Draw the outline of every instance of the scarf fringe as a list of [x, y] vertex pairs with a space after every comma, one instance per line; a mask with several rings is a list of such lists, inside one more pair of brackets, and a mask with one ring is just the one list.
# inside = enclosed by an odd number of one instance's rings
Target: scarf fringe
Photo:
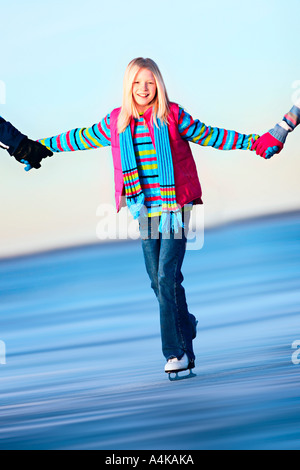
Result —
[[178, 233], [179, 229], [181, 228], [185, 228], [185, 226], [182, 220], [182, 215], [181, 211], [176, 211], [178, 212], [164, 212], [162, 213], [159, 228], [159, 232], [162, 233], [168, 233], [171, 231]]
[[127, 198], [127, 205], [130, 211], [134, 218], [135, 219], [137, 219], [141, 214], [141, 216], [145, 216], [147, 214], [147, 210], [144, 204], [145, 200], [145, 197], [143, 193], [141, 193], [135, 198]]

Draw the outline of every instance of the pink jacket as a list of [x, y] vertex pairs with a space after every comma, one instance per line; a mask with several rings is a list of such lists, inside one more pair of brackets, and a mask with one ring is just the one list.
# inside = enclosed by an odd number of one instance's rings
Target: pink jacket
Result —
[[[178, 130], [179, 106], [175, 103], [170, 103], [169, 128], [170, 143], [173, 161], [176, 195], [177, 202], [181, 207], [188, 203], [194, 201], [194, 204], [202, 204], [201, 196], [202, 192], [193, 156], [188, 142], [182, 139]], [[119, 138], [117, 130], [117, 121], [121, 108], [115, 108], [110, 115], [111, 144], [114, 168], [115, 194], [115, 199], [118, 213], [120, 208], [126, 205], [124, 194], [125, 194], [121, 161]], [[151, 122], [152, 108], [150, 108], [143, 114], [148, 127], [154, 147], [155, 145], [153, 123]], [[134, 118], [131, 121], [131, 130], [133, 135], [134, 125]]]

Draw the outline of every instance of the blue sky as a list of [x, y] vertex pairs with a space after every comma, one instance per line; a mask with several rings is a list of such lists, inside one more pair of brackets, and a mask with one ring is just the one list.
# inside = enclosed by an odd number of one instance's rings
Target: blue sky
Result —
[[[121, 103], [123, 73], [129, 61], [136, 56], [152, 57], [158, 64], [164, 77], [170, 98], [184, 106], [192, 115], [207, 124], [248, 133], [252, 132], [263, 133], [279, 121], [292, 105], [292, 97], [300, 93], [299, 30], [300, 0], [242, 2], [234, 0], [209, 2], [198, 1], [154, 0], [149, 3], [133, 1], [106, 2], [93, 0], [79, 1], [33, 1], [22, 2], [18, 0], [1, 6], [1, 54], [0, 77], [6, 88], [5, 104], [0, 104], [0, 114], [33, 139], [54, 135], [72, 128], [92, 125]], [[59, 154], [44, 162], [42, 169], [28, 174], [4, 151], [0, 151], [1, 171], [1, 207], [0, 256], [60, 245], [97, 241], [95, 233], [97, 223], [96, 210], [100, 203], [113, 203], [113, 181], [110, 149], [71, 154]], [[299, 172], [299, 129], [289, 137], [285, 150], [269, 162], [263, 161], [250, 152], [224, 152], [192, 146], [204, 192], [206, 225], [251, 215], [299, 208], [300, 192], [297, 176]]]

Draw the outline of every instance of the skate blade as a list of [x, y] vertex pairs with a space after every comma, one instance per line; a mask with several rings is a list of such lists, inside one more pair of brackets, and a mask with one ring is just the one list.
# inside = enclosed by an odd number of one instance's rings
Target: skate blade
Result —
[[[179, 375], [179, 372], [181, 371], [175, 372], [168, 372], [168, 377], [170, 381], [178, 381], [188, 379], [195, 377], [196, 377], [196, 374], [195, 374], [190, 370], [188, 375]], [[172, 376], [176, 375], [175, 376], [175, 377]]]

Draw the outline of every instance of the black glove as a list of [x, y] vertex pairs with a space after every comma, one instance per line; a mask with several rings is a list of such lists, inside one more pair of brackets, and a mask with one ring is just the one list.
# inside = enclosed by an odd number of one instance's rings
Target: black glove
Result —
[[23, 139], [16, 150], [13, 155], [17, 161], [22, 163], [27, 162], [32, 168], [38, 169], [41, 167], [40, 162], [45, 158], [50, 157], [54, 154], [46, 147], [40, 143], [27, 138]]

